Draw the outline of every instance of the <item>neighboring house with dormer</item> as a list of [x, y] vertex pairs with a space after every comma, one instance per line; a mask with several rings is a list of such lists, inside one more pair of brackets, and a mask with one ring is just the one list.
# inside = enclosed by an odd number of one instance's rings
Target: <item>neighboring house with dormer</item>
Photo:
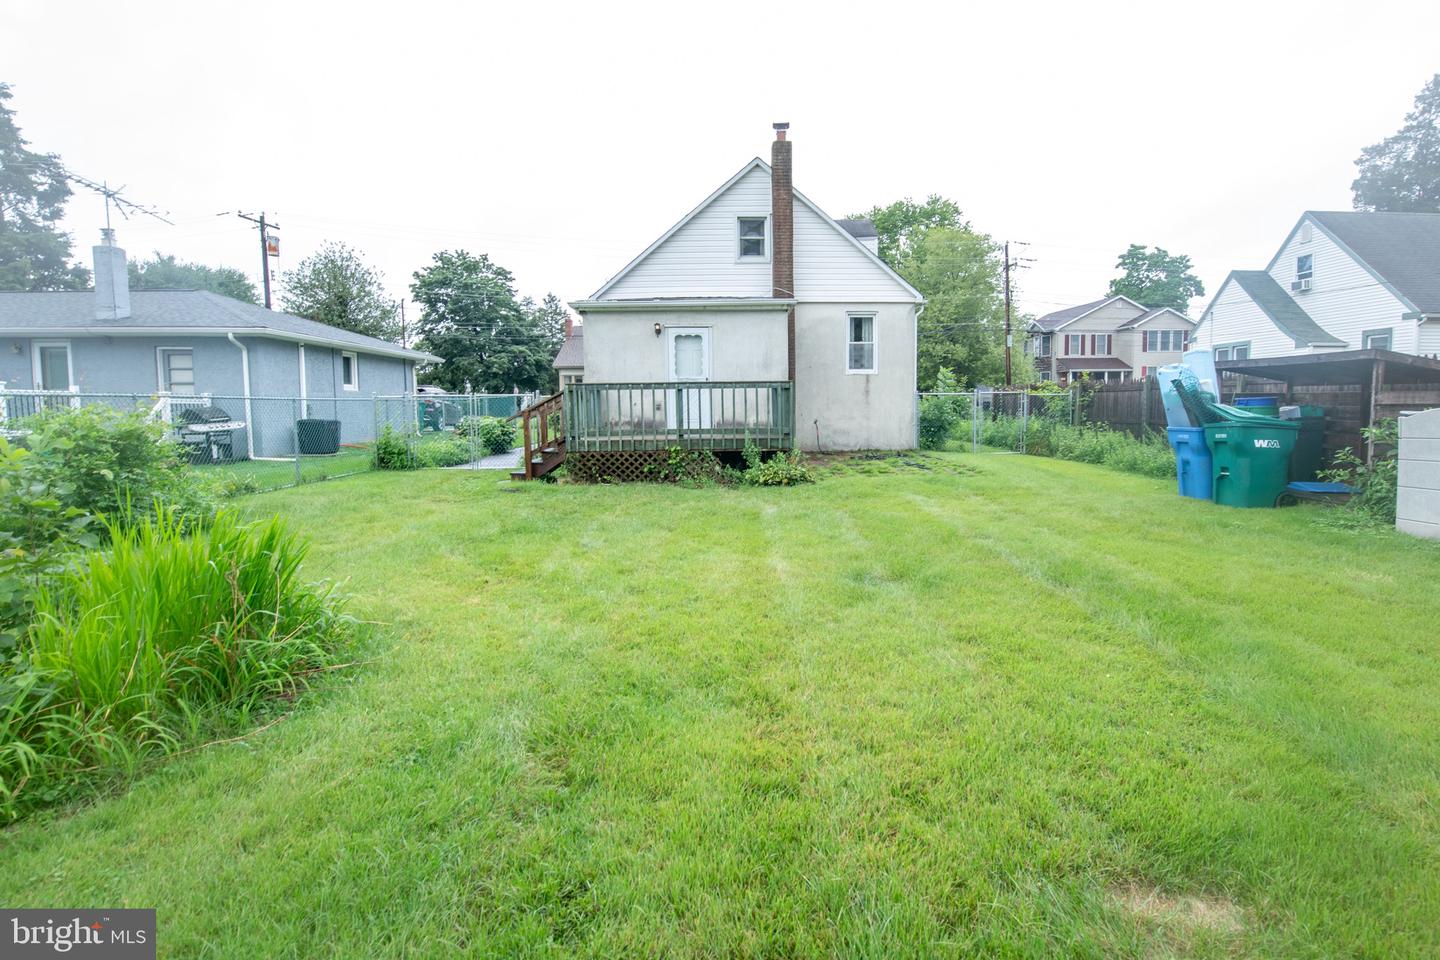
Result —
[[1195, 332], [1195, 343], [1214, 349], [1217, 361], [1310, 354], [1346, 350], [1379, 349], [1428, 356], [1440, 356], [1440, 214], [1306, 211], [1265, 269], [1231, 271], [1202, 315]]
[[1146, 377], [1158, 366], [1178, 362], [1187, 344], [1195, 323], [1171, 308], [1148, 308], [1126, 297], [1117, 295], [1052, 312], [1032, 321], [1027, 330], [1026, 352], [1034, 359], [1040, 379], [1064, 384], [1082, 376], [1097, 382], [1117, 382]]
[[764, 449], [906, 449], [915, 445], [917, 316], [924, 297], [879, 258], [874, 223], [832, 218], [792, 185], [788, 125], [778, 125], [770, 163], [755, 157], [591, 295], [570, 305], [582, 317], [554, 362], [563, 379], [566, 454], [621, 455], [687, 446], [729, 452], [752, 441]]

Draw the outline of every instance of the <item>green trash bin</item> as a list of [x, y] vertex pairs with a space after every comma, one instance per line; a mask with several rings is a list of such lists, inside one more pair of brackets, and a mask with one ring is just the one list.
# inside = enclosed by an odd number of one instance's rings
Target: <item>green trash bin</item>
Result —
[[1289, 481], [1290, 461], [1299, 432], [1299, 424], [1274, 418], [1242, 415], [1205, 426], [1206, 441], [1212, 452], [1213, 470], [1213, 498], [1216, 503], [1238, 507], [1273, 507]]

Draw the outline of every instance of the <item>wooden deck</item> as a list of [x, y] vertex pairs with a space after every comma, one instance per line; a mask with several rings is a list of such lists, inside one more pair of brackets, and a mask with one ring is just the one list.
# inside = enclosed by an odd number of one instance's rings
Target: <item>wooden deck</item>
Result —
[[567, 454], [593, 454], [661, 451], [675, 448], [739, 452], [750, 442], [763, 450], [790, 449], [794, 444], [793, 384], [782, 382], [648, 382], [571, 384], [561, 393], [542, 399], [514, 416], [522, 425], [523, 448], [521, 469], [511, 475], [518, 480], [541, 478], [564, 462]]

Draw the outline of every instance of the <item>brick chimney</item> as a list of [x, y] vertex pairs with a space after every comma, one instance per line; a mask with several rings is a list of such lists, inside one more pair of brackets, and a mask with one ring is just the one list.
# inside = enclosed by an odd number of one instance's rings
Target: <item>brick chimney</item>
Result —
[[[789, 123], [773, 123], [776, 138], [772, 145], [771, 173], [772, 197], [772, 298], [794, 299], [794, 271], [793, 248], [794, 229], [793, 214], [794, 210], [791, 144], [787, 138]], [[791, 306], [787, 313], [787, 360], [788, 378], [792, 383], [795, 379], [796, 357], [795, 307]]]
[[96, 304], [95, 315], [97, 320], [108, 321], [122, 320], [131, 317], [130, 295], [128, 287], [128, 273], [124, 251], [114, 244], [114, 230], [105, 227], [102, 231], [102, 243], [92, 248]]

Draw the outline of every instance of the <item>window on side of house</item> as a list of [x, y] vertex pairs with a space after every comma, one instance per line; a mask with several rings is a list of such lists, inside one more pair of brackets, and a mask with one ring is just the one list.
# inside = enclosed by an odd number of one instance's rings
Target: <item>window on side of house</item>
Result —
[[1068, 334], [1065, 339], [1066, 349], [1066, 355], [1082, 355], [1084, 351], [1085, 334]]
[[195, 396], [195, 386], [193, 350], [189, 348], [159, 348], [159, 389], [173, 395], [186, 396]]
[[1107, 334], [1099, 334], [1095, 336], [1095, 350], [1094, 352], [1096, 356], [1105, 356], [1111, 354], [1111, 335]]
[[33, 345], [33, 381], [37, 390], [69, 390], [72, 384], [72, 369], [69, 341], [36, 341]]
[[1047, 357], [1051, 355], [1052, 347], [1052, 334], [1044, 334], [1040, 337], [1039, 346], [1039, 356], [1043, 357]]
[[1362, 349], [1370, 349], [1391, 350], [1393, 341], [1392, 330], [1388, 329], [1371, 330], [1362, 332]]
[[1313, 254], [1304, 254], [1296, 257], [1296, 281], [1313, 279]]
[[1214, 359], [1218, 361], [1225, 360], [1240, 360], [1250, 358], [1250, 343], [1230, 344], [1214, 347]]
[[341, 352], [341, 370], [342, 388], [346, 390], [355, 391], [359, 389], [358, 378], [358, 358], [355, 352]]
[[765, 259], [767, 255], [767, 217], [738, 217], [737, 222], [738, 244], [737, 258], [742, 259]]
[[874, 314], [853, 314], [848, 316], [849, 330], [847, 349], [847, 373], [874, 373], [876, 369], [875, 356]]

